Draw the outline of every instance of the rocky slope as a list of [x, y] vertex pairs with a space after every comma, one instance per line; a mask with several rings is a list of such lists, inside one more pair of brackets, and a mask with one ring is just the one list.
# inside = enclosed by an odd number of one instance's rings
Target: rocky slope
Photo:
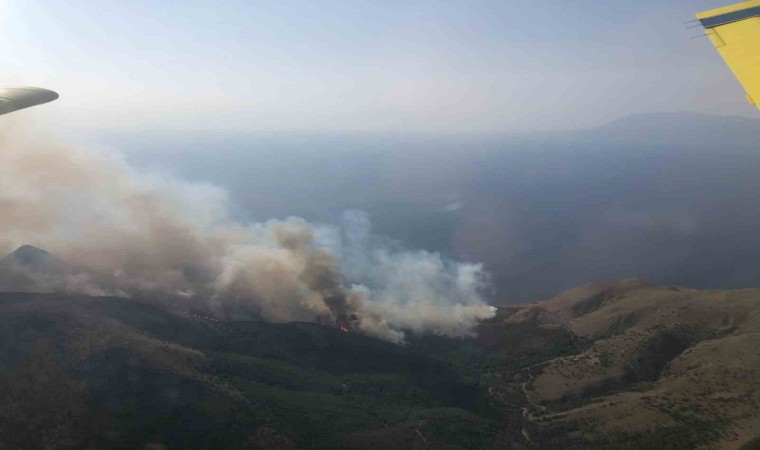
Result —
[[502, 393], [512, 393], [511, 403], [524, 406], [521, 432], [525, 445], [546, 448], [698, 448], [741, 448], [752, 443], [760, 434], [760, 345], [760, 289], [722, 291], [650, 286], [637, 280], [626, 280], [621, 282], [592, 284], [573, 289], [549, 301], [514, 309], [498, 319], [498, 326], [504, 329], [531, 329], [533, 334], [552, 333], [557, 336], [564, 332], [575, 348], [567, 346], [505, 373], [499, 387]]

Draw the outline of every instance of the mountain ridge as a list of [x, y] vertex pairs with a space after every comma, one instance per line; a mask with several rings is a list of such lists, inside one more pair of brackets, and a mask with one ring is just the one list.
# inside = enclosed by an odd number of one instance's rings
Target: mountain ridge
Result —
[[[138, 449], [155, 442], [167, 448], [184, 448], [195, 438], [221, 449], [247, 442], [242, 448], [315, 448], [338, 445], [348, 448], [510, 448], [744, 448], [760, 438], [760, 354], [756, 350], [756, 336], [760, 335], [760, 289], [702, 290], [679, 286], [659, 286], [633, 278], [578, 286], [542, 302], [500, 307], [493, 318], [480, 322], [473, 337], [457, 339], [411, 333], [404, 347], [328, 326], [305, 323], [272, 324], [260, 321], [221, 321], [197, 311], [181, 311], [149, 297], [95, 297], [58, 291], [54, 293], [0, 293], [0, 440], [22, 439], [67, 449], [85, 444]], [[5, 261], [45, 262], [54, 257], [39, 248], [25, 247]], [[33, 419], [44, 410], [48, 428]], [[23, 409], [8, 401], [23, 398]]]
[[755, 337], [760, 333], [760, 289], [702, 290], [671, 286], [657, 287], [635, 280], [621, 282], [590, 284], [568, 291], [553, 299], [519, 308], [503, 322], [507, 328], [532, 323], [536, 330], [560, 327], [580, 342], [575, 351], [543, 359], [517, 373], [518, 382], [508, 383], [501, 390], [524, 393], [525, 421], [523, 429], [545, 448], [692, 448], [698, 446], [710, 448], [744, 448], [760, 436], [760, 415], [757, 408], [760, 403], [760, 355], [756, 351]]

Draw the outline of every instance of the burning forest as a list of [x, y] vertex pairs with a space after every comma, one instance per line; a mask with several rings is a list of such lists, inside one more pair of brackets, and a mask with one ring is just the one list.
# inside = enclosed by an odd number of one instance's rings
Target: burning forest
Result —
[[[312, 224], [296, 217], [249, 223], [236, 222], [230, 218], [230, 203], [225, 192], [215, 186], [189, 183], [163, 176], [141, 173], [129, 166], [119, 154], [84, 149], [75, 145], [37, 136], [13, 123], [2, 131], [3, 152], [0, 156], [0, 223], [4, 231], [0, 246], [6, 253], [26, 243], [46, 249], [66, 264], [66, 270], [59, 270], [59, 289], [76, 293], [146, 298], [170, 309], [204, 311], [217, 319], [242, 319], [259, 318], [272, 322], [301, 321], [335, 325], [343, 331], [352, 331], [394, 342], [403, 342], [406, 331], [454, 336], [468, 335], [479, 321], [493, 316], [494, 310], [483, 297], [489, 280], [481, 265], [449, 261], [437, 253], [391, 248], [372, 234], [368, 215], [360, 211], [347, 211], [337, 225]], [[51, 291], [51, 285], [39, 285], [38, 291]]]

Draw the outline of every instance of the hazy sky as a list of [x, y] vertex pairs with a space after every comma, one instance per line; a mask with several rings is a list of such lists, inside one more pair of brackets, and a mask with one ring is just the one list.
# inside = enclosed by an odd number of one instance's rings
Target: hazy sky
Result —
[[70, 130], [116, 129], [275, 131], [390, 131], [431, 132], [526, 131], [583, 128], [638, 112], [693, 110], [723, 114], [757, 115], [707, 39], [688, 39], [702, 33], [701, 29], [683, 29], [695, 12], [732, 3], [727, 0], [600, 0], [404, 1], [321, 0], [140, 2], [67, 0], [55, 1], [2, 0], [0, 7], [0, 48], [5, 56], [0, 84], [48, 86], [63, 96], [56, 103], [26, 112]]

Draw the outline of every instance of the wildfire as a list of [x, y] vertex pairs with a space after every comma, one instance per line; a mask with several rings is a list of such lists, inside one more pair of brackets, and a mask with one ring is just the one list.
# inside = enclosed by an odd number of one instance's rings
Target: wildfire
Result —
[[341, 324], [340, 323], [339, 329], [340, 327], [340, 331], [345, 332], [349, 332], [349, 330], [345, 325]]

